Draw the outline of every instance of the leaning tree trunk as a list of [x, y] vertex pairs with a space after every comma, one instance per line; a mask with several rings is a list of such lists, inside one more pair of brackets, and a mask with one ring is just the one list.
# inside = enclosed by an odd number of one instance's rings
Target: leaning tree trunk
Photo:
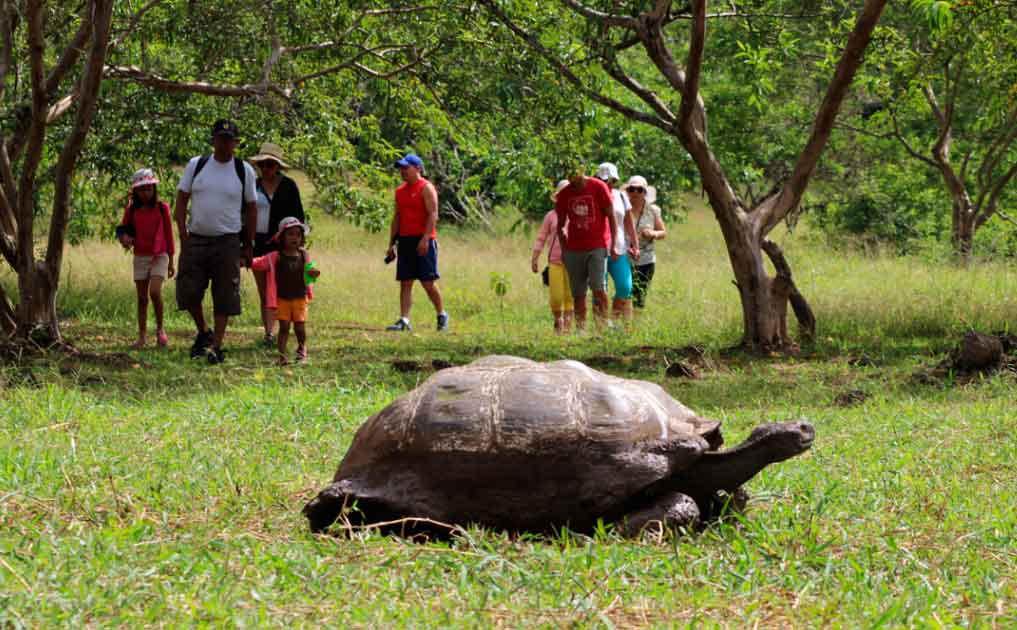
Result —
[[0, 327], [5, 337], [10, 337], [14, 335], [17, 329], [16, 313], [2, 285], [0, 285]]
[[954, 251], [960, 262], [966, 266], [970, 263], [973, 250], [973, 244], [976, 228], [976, 214], [970, 203], [972, 202], [964, 191], [961, 195], [954, 195], [951, 240]]

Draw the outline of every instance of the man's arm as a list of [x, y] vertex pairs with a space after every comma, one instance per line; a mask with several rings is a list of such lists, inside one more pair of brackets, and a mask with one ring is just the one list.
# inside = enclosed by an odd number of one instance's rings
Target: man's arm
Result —
[[243, 253], [245, 265], [250, 269], [253, 259], [253, 246], [256, 232], [257, 212], [257, 206], [256, 202], [245, 202], [244, 208], [245, 212], [245, 219], [243, 227], [245, 232], [245, 240], [243, 248]]
[[390, 239], [386, 257], [395, 255], [397, 239], [399, 228], [399, 222], [398, 203], [395, 201], [392, 219], [390, 226]]
[[423, 191], [423, 197], [427, 214], [423, 235], [418, 244], [417, 251], [418, 255], [423, 256], [427, 254], [432, 232], [434, 231], [438, 217], [438, 199], [436, 190], [433, 184], [428, 184]]
[[188, 236], [186, 220], [187, 218], [187, 206], [190, 198], [190, 194], [186, 192], [178, 190], [175, 204], [174, 219], [177, 225], [179, 238], [182, 247], [186, 241]]

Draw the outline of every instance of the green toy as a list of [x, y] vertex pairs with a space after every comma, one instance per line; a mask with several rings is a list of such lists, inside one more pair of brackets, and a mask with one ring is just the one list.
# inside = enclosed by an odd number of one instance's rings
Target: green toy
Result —
[[315, 263], [313, 261], [305, 263], [304, 274], [304, 280], [306, 284], [312, 284], [316, 282], [317, 278], [310, 275], [310, 271], [313, 269], [317, 269]]

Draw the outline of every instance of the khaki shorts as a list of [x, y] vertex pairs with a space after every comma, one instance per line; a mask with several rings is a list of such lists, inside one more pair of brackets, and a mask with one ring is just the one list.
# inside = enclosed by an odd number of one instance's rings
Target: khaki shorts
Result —
[[135, 255], [133, 258], [133, 276], [135, 281], [143, 281], [153, 277], [159, 277], [165, 279], [168, 275], [169, 257], [166, 253], [157, 255]]
[[306, 322], [307, 318], [307, 298], [297, 298], [295, 299], [277, 299], [276, 320], [288, 322]]
[[241, 314], [240, 278], [241, 250], [239, 237], [234, 234], [212, 237], [201, 236], [191, 234], [182, 245], [176, 279], [176, 292], [177, 306], [181, 311], [200, 306], [210, 282], [214, 314], [232, 316]]

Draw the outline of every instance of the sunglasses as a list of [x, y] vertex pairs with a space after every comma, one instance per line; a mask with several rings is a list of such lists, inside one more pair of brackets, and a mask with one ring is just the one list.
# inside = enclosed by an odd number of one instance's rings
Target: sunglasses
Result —
[[275, 166], [278, 166], [278, 163], [273, 160], [264, 160], [257, 163], [258, 168], [263, 168]]
[[640, 194], [644, 194], [646, 191], [646, 189], [641, 187], [629, 187], [626, 189], [630, 192]]

